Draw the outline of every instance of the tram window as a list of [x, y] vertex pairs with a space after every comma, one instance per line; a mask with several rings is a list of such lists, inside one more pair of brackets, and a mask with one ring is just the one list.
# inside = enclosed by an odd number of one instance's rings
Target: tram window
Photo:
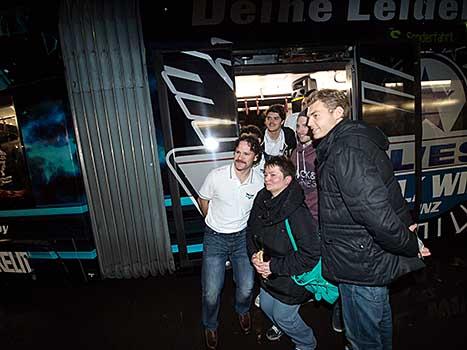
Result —
[[0, 100], [0, 200], [0, 209], [10, 209], [15, 207], [20, 204], [24, 204], [26, 198], [28, 194], [27, 187], [28, 181], [28, 177], [25, 165], [23, 149], [20, 139], [19, 127], [13, 102], [11, 97], [1, 95]]
[[286, 73], [255, 75], [243, 75], [235, 77], [236, 87], [236, 94], [238, 105], [238, 120], [240, 125], [251, 124], [258, 125], [261, 129], [264, 125], [264, 113], [271, 105], [276, 104], [286, 105], [288, 116], [301, 110], [301, 99], [313, 90], [327, 88], [343, 90], [348, 90], [350, 85], [345, 78], [345, 70], [327, 70], [305, 73]]
[[404, 106], [396, 107], [388, 107], [388, 105], [383, 105], [365, 104], [363, 107], [363, 120], [369, 124], [369, 125], [376, 126], [382, 130], [388, 137], [395, 136], [408, 135], [413, 134], [414, 126], [414, 120], [413, 113], [405, 109]]

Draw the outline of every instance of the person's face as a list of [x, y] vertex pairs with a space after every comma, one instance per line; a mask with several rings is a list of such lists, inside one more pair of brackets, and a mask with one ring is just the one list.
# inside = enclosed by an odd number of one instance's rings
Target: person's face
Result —
[[269, 132], [275, 132], [279, 130], [282, 126], [284, 122], [281, 118], [279, 114], [275, 112], [269, 112], [266, 116], [265, 121], [265, 125]]
[[343, 120], [343, 112], [344, 112], [342, 107], [337, 107], [333, 110], [328, 108], [322, 101], [317, 101], [309, 106], [307, 114], [308, 118], [308, 125], [312, 130], [312, 132], [314, 139], [320, 139], [326, 136], [339, 122]]
[[264, 183], [267, 190], [274, 196], [278, 195], [281, 192], [289, 185], [292, 179], [291, 176], [284, 176], [279, 167], [275, 166], [270, 166], [265, 168], [264, 173]]
[[249, 143], [245, 141], [241, 141], [235, 150], [234, 155], [234, 165], [237, 171], [246, 171], [252, 168], [254, 160], [258, 157], [251, 149]]
[[297, 138], [301, 144], [306, 144], [310, 142], [311, 141], [311, 137], [309, 134], [309, 128], [307, 124], [308, 120], [308, 118], [304, 116], [299, 116], [297, 120], [296, 126], [296, 130]]

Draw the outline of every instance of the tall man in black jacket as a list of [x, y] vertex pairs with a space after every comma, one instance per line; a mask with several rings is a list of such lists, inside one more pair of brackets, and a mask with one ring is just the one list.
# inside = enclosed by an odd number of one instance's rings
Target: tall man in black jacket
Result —
[[[425, 266], [418, 257], [420, 253], [416, 235], [409, 228], [416, 229], [393, 172], [392, 164], [386, 153], [389, 144], [387, 138], [379, 129], [367, 126], [364, 122], [347, 120], [349, 109], [347, 98], [344, 92], [326, 89], [312, 93], [307, 114], [314, 138], [320, 142], [317, 148], [319, 192], [319, 210], [323, 277], [338, 283], [342, 301], [344, 323], [346, 335], [354, 350], [392, 349], [392, 322], [388, 291], [388, 285], [399, 276]], [[430, 252], [426, 249], [421, 252], [427, 256]]]

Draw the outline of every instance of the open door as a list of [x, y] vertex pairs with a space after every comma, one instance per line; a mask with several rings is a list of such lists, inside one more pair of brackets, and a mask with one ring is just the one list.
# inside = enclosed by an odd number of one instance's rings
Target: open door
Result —
[[414, 219], [418, 221], [420, 210], [422, 171], [421, 166], [422, 150], [420, 77], [419, 56], [417, 48], [413, 43], [397, 43], [397, 46], [389, 43], [380, 43], [376, 44], [359, 44], [354, 49], [354, 56], [352, 68], [352, 95], [353, 117], [364, 121], [371, 125], [379, 127], [389, 138], [390, 142], [389, 155], [393, 163], [395, 172], [405, 198], [412, 206]]
[[[199, 210], [192, 210], [198, 207], [197, 201], [198, 191], [210, 171], [233, 160], [233, 145], [238, 135], [237, 110], [234, 86], [233, 70], [230, 46], [225, 45], [211, 49], [158, 53], [157, 71], [161, 119], [166, 156], [166, 160], [173, 225], [176, 235], [181, 266], [189, 265], [187, 250], [195, 245], [189, 245], [190, 241], [199, 241], [199, 236], [202, 231], [203, 223]], [[192, 209], [183, 210], [182, 204], [188, 204]]]

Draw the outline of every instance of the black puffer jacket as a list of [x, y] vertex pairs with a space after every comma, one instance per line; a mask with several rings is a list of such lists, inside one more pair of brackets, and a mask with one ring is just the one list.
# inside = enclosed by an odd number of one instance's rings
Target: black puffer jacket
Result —
[[[248, 252], [250, 257], [260, 249], [264, 249], [265, 254], [271, 257], [270, 268], [273, 275], [266, 280], [261, 279], [261, 286], [270, 294], [277, 299], [287, 304], [301, 304], [310, 298], [311, 294], [303, 287], [296, 285], [290, 276], [302, 273], [311, 269], [317, 264], [320, 254], [320, 242], [315, 223], [308, 209], [304, 203], [304, 197], [302, 189], [295, 179], [277, 197], [272, 198], [271, 193], [264, 188], [256, 196], [247, 226], [247, 236]], [[285, 227], [285, 218], [288, 218], [298, 250], [294, 252]]]
[[386, 285], [401, 275], [424, 266], [422, 261], [417, 258], [418, 244], [416, 235], [407, 229], [413, 221], [394, 175], [392, 165], [385, 151], [388, 149], [388, 139], [379, 129], [368, 126], [362, 122], [345, 120], [339, 123], [320, 143], [317, 148], [319, 191], [319, 210], [322, 250], [323, 276], [331, 281], [374, 286]]

